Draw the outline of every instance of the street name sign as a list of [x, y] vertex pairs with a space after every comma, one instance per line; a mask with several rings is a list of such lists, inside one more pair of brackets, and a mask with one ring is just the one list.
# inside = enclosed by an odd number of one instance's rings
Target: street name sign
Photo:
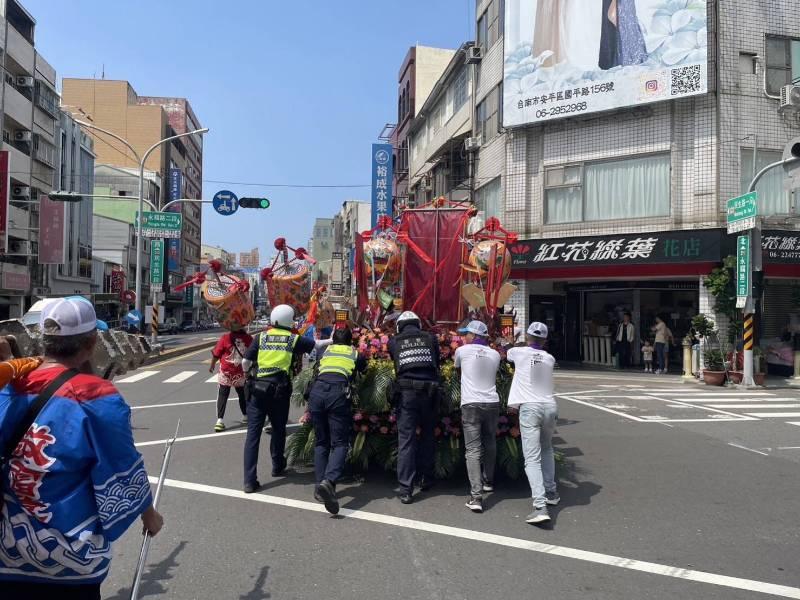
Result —
[[225, 216], [229, 216], [235, 213], [239, 209], [238, 197], [233, 192], [226, 190], [221, 190], [215, 194], [212, 200], [213, 207], [218, 214]]
[[750, 239], [749, 235], [741, 235], [737, 237], [737, 261], [736, 276], [737, 308], [744, 308], [750, 292], [750, 284], [751, 262]]
[[150, 280], [152, 284], [163, 285], [164, 246], [164, 240], [152, 240], [151, 245]]
[[727, 201], [727, 233], [731, 234], [752, 229], [756, 226], [757, 208], [757, 192], [753, 192], [731, 199]]
[[142, 236], [150, 238], [162, 238], [177, 239], [181, 238], [182, 216], [180, 213], [146, 211], [142, 213], [143, 217], [142, 224]]

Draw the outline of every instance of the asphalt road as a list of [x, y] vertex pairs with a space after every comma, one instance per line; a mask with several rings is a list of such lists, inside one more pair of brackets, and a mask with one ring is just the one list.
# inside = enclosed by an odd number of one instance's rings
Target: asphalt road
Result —
[[[181, 439], [176, 444], [161, 508], [167, 525], [153, 543], [143, 586], [144, 597], [187, 599], [346, 598], [451, 599], [496, 598], [621, 599], [707, 599], [800, 598], [798, 513], [799, 507], [800, 416], [764, 416], [800, 414], [800, 393], [796, 390], [740, 391], [710, 388], [668, 377], [558, 372], [560, 417], [556, 442], [569, 461], [559, 475], [562, 503], [554, 511], [553, 527], [542, 529], [523, 523], [531, 507], [527, 482], [499, 481], [482, 514], [473, 514], [463, 506], [468, 492], [465, 474], [420, 495], [412, 506], [403, 506], [394, 498], [392, 477], [378, 474], [339, 486], [344, 515], [333, 519], [312, 498], [313, 474], [305, 468], [279, 480], [269, 477], [268, 438], [262, 441], [260, 479], [265, 488], [259, 494], [241, 494], [243, 431], [235, 398], [229, 402], [225, 434], [213, 434], [215, 385], [208, 381], [208, 350], [128, 374], [117, 385], [133, 408], [134, 433], [151, 475], [157, 477], [165, 440], [181, 418]], [[116, 546], [111, 573], [103, 588], [104, 598], [127, 599], [141, 540], [140, 532], [132, 528]]]

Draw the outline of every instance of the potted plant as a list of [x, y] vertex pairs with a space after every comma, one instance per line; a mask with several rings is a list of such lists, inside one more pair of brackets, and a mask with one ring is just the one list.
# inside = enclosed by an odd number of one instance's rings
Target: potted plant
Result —
[[705, 368], [703, 370], [703, 380], [708, 385], [720, 386], [725, 382], [726, 374], [724, 366], [724, 356], [721, 350], [717, 349], [713, 349], [704, 351]]

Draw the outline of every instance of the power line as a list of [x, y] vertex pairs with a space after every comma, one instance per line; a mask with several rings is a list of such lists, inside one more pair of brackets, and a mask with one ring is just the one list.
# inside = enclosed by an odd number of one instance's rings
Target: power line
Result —
[[248, 182], [229, 181], [204, 179], [203, 183], [215, 183], [233, 185], [268, 187], [291, 188], [368, 188], [372, 186], [369, 184], [321, 184], [317, 185], [313, 184], [280, 184], [270, 183]]

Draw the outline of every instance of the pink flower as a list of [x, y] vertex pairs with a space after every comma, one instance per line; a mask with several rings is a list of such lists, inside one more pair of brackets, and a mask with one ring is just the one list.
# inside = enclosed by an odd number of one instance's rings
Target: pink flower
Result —
[[357, 412], [356, 414], [355, 412], [353, 419], [356, 421], [361, 421], [363, 418], [363, 414], [359, 412]]
[[389, 422], [394, 423], [397, 421], [396, 416], [393, 414], [392, 413], [389, 417]]
[[520, 429], [517, 427], [512, 427], [510, 430], [510, 435], [514, 438], [518, 438], [520, 435]]
[[382, 434], [386, 434], [389, 432], [389, 428], [386, 426], [381, 426], [379, 429], [380, 433]]
[[367, 424], [363, 424], [360, 428], [361, 431], [366, 433], [369, 429], [369, 427]]
[[379, 419], [377, 415], [370, 415], [369, 417], [369, 421], [374, 424], [379, 422]]

